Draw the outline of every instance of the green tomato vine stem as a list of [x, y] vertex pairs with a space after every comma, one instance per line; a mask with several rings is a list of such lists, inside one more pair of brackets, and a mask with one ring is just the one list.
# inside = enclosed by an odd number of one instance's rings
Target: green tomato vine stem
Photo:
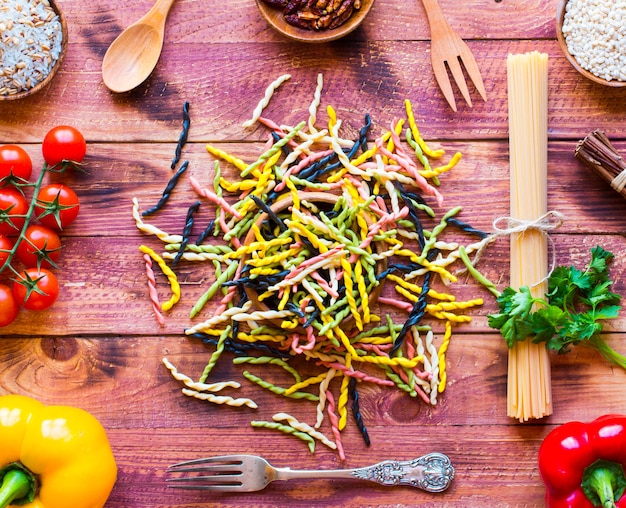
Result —
[[0, 274], [2, 274], [7, 268], [12, 271], [15, 275], [19, 275], [11, 263], [19, 245], [25, 239], [25, 233], [29, 225], [33, 215], [37, 201], [37, 196], [43, 182], [45, 175], [55, 167], [49, 167], [45, 162], [37, 179], [33, 185], [32, 183], [33, 191], [33, 195], [28, 210], [24, 217], [25, 221], [17, 238], [8, 254], [7, 258], [0, 268]]

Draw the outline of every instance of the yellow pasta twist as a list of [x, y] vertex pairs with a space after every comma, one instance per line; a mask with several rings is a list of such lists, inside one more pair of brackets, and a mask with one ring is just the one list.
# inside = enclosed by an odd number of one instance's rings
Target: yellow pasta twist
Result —
[[410, 100], [406, 99], [405, 102], [405, 107], [410, 128], [414, 138], [422, 150], [424, 154], [432, 158], [436, 159], [440, 158], [444, 155], [445, 151], [441, 149], [437, 150], [433, 150], [426, 144], [422, 138], [416, 123], [412, 107]]
[[363, 323], [371, 323], [371, 316], [369, 304], [369, 297], [366, 283], [365, 278], [363, 275], [363, 267], [362, 263], [359, 259], [355, 264], [355, 268], [354, 272], [357, 283], [358, 290], [361, 300], [362, 317]]
[[358, 309], [354, 295], [352, 275], [352, 268], [350, 262], [345, 258], [340, 259], [343, 272], [343, 279], [345, 287], [345, 293], [350, 310], [355, 322], [356, 327], [359, 331], [363, 331], [363, 321]]
[[312, 385], [317, 384], [321, 382], [326, 378], [327, 374], [324, 373], [317, 376], [308, 378], [299, 382], [293, 384], [288, 388], [286, 389], [285, 394], [290, 394]]
[[243, 171], [249, 165], [242, 160], [229, 154], [224, 151], [209, 144], [207, 144], [206, 149], [210, 154], [234, 165], [238, 170]]
[[172, 294], [169, 300], [162, 303], [161, 308], [164, 312], [170, 310], [180, 299], [181, 293], [180, 286], [178, 282], [176, 274], [169, 268], [164, 259], [150, 248], [144, 245], [140, 245], [139, 250], [143, 253], [149, 255], [158, 265], [163, 273], [167, 277], [171, 290]]
[[447, 383], [446, 362], [446, 352], [448, 348], [450, 342], [452, 330], [452, 326], [450, 322], [446, 321], [444, 337], [441, 345], [438, 352], [439, 364], [440, 371], [439, 374], [440, 380], [438, 386], [438, 392], [441, 393], [444, 391]]

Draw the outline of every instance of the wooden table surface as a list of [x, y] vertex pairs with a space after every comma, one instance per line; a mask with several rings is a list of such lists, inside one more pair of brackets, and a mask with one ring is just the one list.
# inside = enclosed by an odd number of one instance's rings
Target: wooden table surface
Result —
[[[287, 411], [312, 424], [311, 407], [279, 397], [248, 383], [227, 354], [220, 359], [211, 380], [237, 379], [243, 383], [242, 393], [257, 400], [260, 409], [228, 408], [185, 397], [160, 360], [165, 356], [194, 379], [199, 377], [213, 350], [185, 336], [191, 306], [213, 280], [211, 266], [187, 263], [178, 266], [183, 296], [159, 327], [152, 312], [139, 244], [159, 249], [159, 241], [138, 231], [131, 213], [133, 196], [145, 207], [156, 202], [172, 173], [170, 164], [181, 129], [183, 102], [190, 102], [191, 128], [182, 158], [190, 161], [188, 172], [207, 186], [212, 180], [214, 159], [204, 150], [207, 142], [251, 161], [260, 153], [268, 130], [242, 127], [269, 84], [285, 72], [293, 76], [274, 96], [264, 115], [291, 126], [306, 118], [319, 72], [325, 77], [320, 117], [326, 118], [325, 106], [331, 104], [345, 123], [358, 128], [366, 112], [372, 114], [374, 136], [404, 115], [404, 99], [412, 100], [421, 133], [433, 146], [464, 154], [461, 163], [441, 180], [446, 207], [463, 206], [461, 218], [488, 232], [495, 218], [509, 214], [509, 178], [506, 55], [536, 50], [549, 54], [549, 208], [567, 216], [563, 226], [552, 233], [558, 265], [584, 264], [596, 244], [616, 253], [611, 272], [617, 293], [626, 294], [626, 202], [572, 155], [578, 140], [597, 127], [605, 130], [618, 149], [626, 151], [626, 91], [598, 86], [578, 76], [560, 52], [555, 35], [556, 0], [440, 0], [444, 13], [474, 54], [483, 75], [488, 98], [484, 103], [472, 88], [473, 109], [458, 98], [459, 112], [452, 112], [431, 74], [429, 28], [419, 0], [378, 0], [361, 28], [345, 39], [324, 45], [299, 44], [284, 39], [265, 24], [253, 0], [208, 1], [178, 0], [170, 11], [162, 57], [149, 81], [128, 94], [111, 94], [101, 80], [101, 61], [108, 46], [121, 30], [148, 10], [152, 2], [58, 0], [69, 25], [69, 48], [60, 73], [46, 90], [20, 102], [0, 103], [0, 143], [20, 143], [41, 168], [40, 142], [54, 125], [69, 124], [81, 129], [88, 141], [87, 174], [66, 176], [81, 198], [81, 215], [63, 235], [65, 244], [58, 272], [62, 293], [53, 308], [42, 313], [22, 312], [16, 322], [0, 331], [0, 393], [26, 394], [49, 404], [75, 404], [95, 414], [106, 427], [120, 471], [107, 508], [231, 506], [415, 506], [500, 507], [543, 506], [544, 489], [537, 470], [537, 448], [552, 428], [570, 420], [587, 421], [606, 413], [626, 412], [625, 372], [608, 364], [597, 352], [580, 347], [565, 355], [552, 355], [553, 415], [523, 424], [506, 416], [507, 346], [487, 325], [487, 315], [497, 309], [494, 298], [471, 278], [461, 279], [455, 289], [461, 298], [484, 297], [484, 306], [468, 311], [472, 323], [456, 326], [447, 354], [448, 386], [433, 407], [396, 389], [362, 385], [361, 408], [372, 442], [367, 449], [351, 420], [343, 433], [346, 460], [320, 444], [313, 455], [295, 438], [249, 427], [252, 419], [270, 419], [275, 411]], [[260, 494], [222, 495], [167, 490], [165, 466], [179, 460], [230, 453], [251, 453], [265, 456], [278, 466], [316, 468], [357, 467], [388, 459], [409, 459], [431, 451], [447, 453], [457, 470], [451, 489], [441, 494], [327, 480], [274, 484]], [[187, 206], [196, 199], [186, 178], [182, 178], [166, 208], [153, 221], [166, 231], [181, 232]], [[477, 267], [503, 290], [509, 279], [509, 243], [503, 238], [490, 246]], [[605, 338], [617, 351], [626, 352], [626, 320], [622, 317], [609, 324]], [[158, 276], [158, 291], [167, 299], [168, 281]], [[206, 319], [218, 303], [212, 301], [199, 319]]]

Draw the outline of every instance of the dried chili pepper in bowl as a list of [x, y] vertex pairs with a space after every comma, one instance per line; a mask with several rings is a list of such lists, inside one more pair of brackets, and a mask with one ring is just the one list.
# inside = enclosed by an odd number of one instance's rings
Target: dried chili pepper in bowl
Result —
[[575, 421], [559, 426], [547, 435], [540, 447], [538, 460], [540, 473], [546, 488], [546, 508], [557, 508], [626, 507], [626, 478], [623, 471], [626, 466], [626, 415], [605, 415], [589, 423]]
[[293, 40], [316, 43], [333, 41], [343, 37], [355, 30], [364, 20], [374, 4], [374, 0], [257, 0], [257, 5], [262, 15], [271, 27], [283, 35]]

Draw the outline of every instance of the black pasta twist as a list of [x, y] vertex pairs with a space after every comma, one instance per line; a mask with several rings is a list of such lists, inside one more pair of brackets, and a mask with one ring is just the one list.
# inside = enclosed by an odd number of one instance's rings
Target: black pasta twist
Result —
[[162, 193], [161, 197], [157, 204], [150, 208], [142, 212], [142, 217], [153, 213], [161, 209], [166, 203], [169, 200], [171, 193], [174, 189], [180, 177], [186, 170], [188, 168], [189, 162], [185, 161], [173, 176], [171, 177]]
[[424, 316], [427, 303], [427, 298], [430, 287], [431, 278], [433, 272], [428, 271], [424, 276], [424, 279], [421, 292], [417, 300], [414, 304], [405, 323], [395, 339], [389, 354], [390, 358], [400, 349], [410, 329], [419, 323]]
[[175, 149], [175, 155], [172, 161], [171, 165], [171, 169], [175, 169], [176, 166], [180, 160], [182, 150], [188, 139], [190, 124], [189, 106], [189, 102], [185, 102], [183, 105], [183, 125], [182, 129], [177, 145]]
[[364, 440], [366, 446], [369, 447], [371, 443], [369, 435], [361, 414], [360, 407], [359, 394], [356, 388], [356, 378], [352, 377], [349, 381], [348, 389], [348, 393], [352, 401], [351, 405], [353, 417], [355, 421], [356, 425]]
[[468, 233], [473, 234], [477, 236], [482, 239], [486, 238], [488, 235], [487, 233], [477, 229], [472, 226], [466, 222], [462, 221], [455, 217], [450, 217], [446, 219], [447, 224], [456, 227], [462, 231]]
[[[251, 351], [260, 353], [265, 355], [283, 358], [288, 358], [290, 357], [289, 353], [273, 348], [262, 343], [254, 342], [256, 343], [243, 342], [227, 338], [224, 342], [224, 349], [238, 356], [248, 356]], [[197, 339], [198, 339], [206, 345], [213, 346], [217, 345], [219, 338], [205, 334], [200, 332], [196, 332], [188, 336]]]
[[188, 208], [185, 225], [183, 229], [182, 240], [179, 248], [177, 252], [173, 261], [173, 265], [175, 265], [179, 262], [183, 255], [187, 245], [193, 228], [194, 222], [194, 215], [198, 210], [202, 202], [198, 201], [192, 205]]
[[216, 220], [212, 219], [213, 220], [210, 220], [206, 227], [203, 231], [198, 237], [196, 241], [196, 245], [201, 245], [206, 239], [209, 236], [214, 233]]

